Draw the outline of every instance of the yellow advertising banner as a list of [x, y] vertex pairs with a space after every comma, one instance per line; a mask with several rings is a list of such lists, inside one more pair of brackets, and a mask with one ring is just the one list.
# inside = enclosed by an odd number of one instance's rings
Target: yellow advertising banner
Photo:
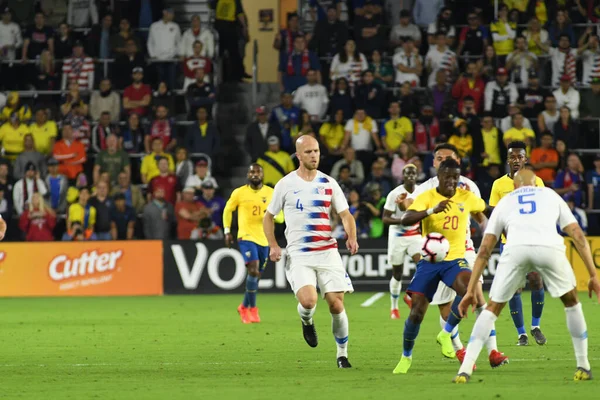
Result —
[[[577, 289], [580, 291], [587, 291], [587, 287], [589, 279], [589, 275], [586, 268], [573, 243], [570, 238], [566, 238], [565, 241], [567, 256], [573, 268], [577, 281]], [[596, 269], [600, 269], [600, 237], [588, 237], [587, 240], [591, 248], [592, 256]]]

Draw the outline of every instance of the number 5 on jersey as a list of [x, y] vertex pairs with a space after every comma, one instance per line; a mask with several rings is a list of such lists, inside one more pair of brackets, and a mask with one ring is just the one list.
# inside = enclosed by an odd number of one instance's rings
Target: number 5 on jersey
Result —
[[518, 199], [519, 204], [529, 206], [527, 207], [523, 207], [519, 209], [520, 214], [531, 214], [535, 213], [537, 208], [536, 205], [535, 201], [531, 200], [526, 200], [526, 197], [532, 196], [536, 195], [533, 193], [520, 195], [519, 194]]

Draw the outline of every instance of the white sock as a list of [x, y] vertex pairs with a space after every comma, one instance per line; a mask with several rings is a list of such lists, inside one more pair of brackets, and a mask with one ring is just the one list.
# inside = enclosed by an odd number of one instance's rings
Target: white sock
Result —
[[587, 327], [580, 302], [576, 306], [565, 308], [568, 329], [571, 335], [576, 358], [577, 362], [577, 366], [590, 371], [590, 364], [588, 358], [588, 340]]
[[389, 284], [389, 287], [391, 299], [391, 310], [398, 309], [398, 302], [402, 287], [402, 282], [397, 280], [393, 277], [392, 277]]
[[497, 318], [491, 311], [484, 310], [476, 320], [466, 352], [465, 358], [459, 370], [459, 373], [465, 373], [471, 376], [473, 367], [482, 349], [484, 344], [489, 338], [492, 326]]
[[331, 314], [332, 318], [332, 330], [337, 346], [337, 358], [342, 357], [347, 357], [347, 351], [348, 339], [349, 327], [347, 315], [344, 309], [340, 314]]
[[306, 309], [300, 304], [302, 303], [298, 303], [297, 309], [303, 324], [306, 325], [312, 325], [313, 323], [312, 316], [314, 315], [316, 308], [316, 306], [311, 309]]
[[[488, 352], [488, 356], [490, 355], [493, 350], [497, 351], [497, 342], [496, 337], [495, 322], [492, 326], [492, 329], [490, 335], [488, 339], [485, 343]], [[476, 308], [475, 313], [477, 317], [487, 308], [487, 303], [483, 303], [485, 304], [480, 307]]]
[[[462, 347], [464, 347], [460, 339], [460, 337], [458, 329], [458, 324], [451, 332], [451, 337], [453, 346], [455, 351], [457, 351], [464, 348]], [[439, 320], [440, 324], [440, 325], [443, 331], [445, 328], [446, 322], [440, 314]]]

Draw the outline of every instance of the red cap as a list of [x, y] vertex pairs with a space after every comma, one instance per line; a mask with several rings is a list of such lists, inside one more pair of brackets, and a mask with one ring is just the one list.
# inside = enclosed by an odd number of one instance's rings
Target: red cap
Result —
[[497, 75], [508, 75], [508, 70], [507, 72], [506, 68], [501, 67], [497, 69], [496, 74]]
[[566, 81], [571, 82], [571, 76], [567, 74], [563, 74], [560, 78], [560, 81]]
[[256, 108], [255, 112], [258, 114], [266, 114], [266, 107], [264, 106], [260, 106]]

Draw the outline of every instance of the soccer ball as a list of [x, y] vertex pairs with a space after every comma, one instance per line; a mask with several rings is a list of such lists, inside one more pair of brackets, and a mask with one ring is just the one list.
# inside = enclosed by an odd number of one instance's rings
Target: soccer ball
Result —
[[442, 234], [438, 233], [430, 233], [424, 238], [423, 245], [421, 251], [422, 258], [426, 261], [432, 263], [440, 262], [444, 260], [449, 252], [450, 245], [448, 241]]

